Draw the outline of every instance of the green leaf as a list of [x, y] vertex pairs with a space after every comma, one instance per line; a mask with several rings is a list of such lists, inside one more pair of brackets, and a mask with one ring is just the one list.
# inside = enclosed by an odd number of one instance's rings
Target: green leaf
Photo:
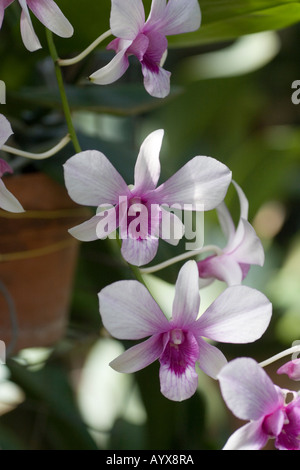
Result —
[[283, 1], [273, 0], [242, 0], [238, 1], [230, 0], [205, 0], [199, 2], [201, 7], [202, 15], [202, 24], [199, 30], [195, 32], [170, 37], [169, 40], [170, 45], [177, 46], [191, 46], [235, 39], [241, 36], [258, 32], [272, 30], [278, 30], [287, 27], [300, 21], [300, 2], [287, 0]]
[[[71, 109], [74, 111], [86, 111], [124, 116], [137, 115], [154, 109], [181, 92], [179, 88], [174, 88], [169, 96], [166, 100], [162, 100], [151, 97], [145, 90], [143, 85], [130, 84], [122, 85], [117, 84], [106, 87], [94, 85], [80, 87], [70, 85], [66, 87], [66, 91]], [[62, 107], [59, 92], [55, 90], [50, 90], [46, 87], [28, 87], [7, 96], [11, 104], [17, 102], [19, 107], [30, 106], [35, 106], [53, 109], [59, 109]]]

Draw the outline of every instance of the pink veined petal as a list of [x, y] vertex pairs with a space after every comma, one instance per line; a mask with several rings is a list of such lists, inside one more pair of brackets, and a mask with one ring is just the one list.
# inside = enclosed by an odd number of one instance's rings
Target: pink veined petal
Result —
[[[164, 11], [163, 16], [159, 22], [159, 30], [167, 36], [189, 32], [199, 29], [201, 22], [201, 11], [199, 5], [198, 0], [169, 0]], [[152, 19], [150, 16], [149, 22], [154, 20], [156, 15], [152, 15]]]
[[247, 420], [259, 420], [272, 413], [283, 404], [283, 400], [277, 392], [275, 387], [271, 380], [263, 369], [252, 358], [238, 358], [230, 362], [222, 369], [218, 375], [222, 395], [226, 404], [236, 417]]
[[164, 240], [170, 244], [176, 246], [183, 237], [185, 232], [185, 228], [183, 223], [177, 215], [161, 206], [161, 220], [159, 236]]
[[142, 0], [126, 0], [126, 2], [123, 0], [112, 0], [112, 6], [110, 20], [110, 25], [113, 35], [120, 38], [133, 40], [137, 35], [143, 27], [145, 22], [145, 15], [144, 8]]
[[74, 30], [72, 26], [55, 2], [52, 0], [27, 0], [28, 7], [29, 7], [36, 17], [40, 20], [42, 24], [54, 33], [61, 37], [65, 38], [72, 37]]
[[29, 10], [28, 9], [26, 0], [18, 0], [22, 8], [20, 25], [21, 29], [21, 34], [23, 42], [25, 46], [30, 52], [34, 52], [42, 47], [36, 34], [35, 33], [30, 16]]
[[122, 244], [121, 251], [122, 255], [127, 262], [135, 266], [142, 266], [147, 264], [152, 261], [156, 254], [158, 249], [159, 239], [151, 236], [143, 239], [134, 239], [129, 236], [128, 238], [122, 240]]
[[24, 212], [24, 209], [16, 198], [6, 187], [1, 179], [0, 180], [0, 208], [10, 212], [17, 213]]
[[262, 420], [252, 422], [248, 423], [237, 430], [230, 436], [222, 450], [259, 450], [263, 448], [266, 444], [268, 440], [268, 436], [262, 431]]
[[212, 277], [221, 281], [226, 282], [228, 286], [239, 285], [243, 279], [243, 275], [242, 270], [238, 263], [234, 258], [229, 255], [223, 254], [224, 255], [212, 256], [198, 262], [198, 269], [200, 278], [206, 278], [210, 279]]
[[131, 281], [119, 281], [107, 286], [98, 293], [100, 305], [100, 312], [104, 326], [110, 334], [119, 339], [140, 339], [169, 330], [169, 322], [145, 286], [138, 282], [129, 280]]
[[263, 266], [265, 258], [264, 250], [261, 241], [258, 237], [254, 229], [248, 221], [244, 219], [240, 219], [239, 225], [235, 236], [231, 244], [228, 245], [224, 250], [224, 252], [233, 257], [237, 262], [247, 264], [253, 264]]
[[163, 351], [164, 346], [161, 334], [157, 334], [142, 342], [132, 347], [111, 362], [110, 365], [113, 369], [119, 372], [126, 373], [132, 373], [142, 369], [154, 362], [159, 358]]
[[98, 70], [92, 74], [89, 78], [93, 83], [100, 85], [105, 85], [110, 84], [118, 80], [126, 71], [129, 66], [129, 62], [127, 56], [127, 50], [131, 42], [127, 46], [119, 51], [107, 65]]
[[142, 144], [137, 158], [134, 175], [134, 193], [138, 192], [142, 192], [144, 193], [150, 190], [155, 189], [160, 175], [160, 164], [159, 157], [164, 131], [160, 129], [155, 131], [148, 135]]
[[183, 374], [177, 375], [173, 370], [169, 368], [168, 364], [162, 364], [160, 367], [159, 375], [161, 387], [160, 390], [163, 395], [170, 400], [179, 402], [187, 399], [191, 397], [196, 392], [198, 384], [198, 376], [195, 370], [195, 366], [191, 365], [187, 366]]
[[131, 195], [127, 185], [121, 176], [105, 156], [101, 152], [94, 150], [89, 150], [77, 154], [70, 158], [64, 165], [64, 174], [66, 187], [71, 198], [79, 204], [85, 205], [98, 206], [101, 204], [109, 204], [116, 205], [119, 201], [119, 194], [126, 197]]
[[262, 428], [263, 430], [268, 436], [273, 437], [277, 436], [281, 433], [285, 419], [285, 414], [283, 408], [279, 408], [276, 410], [271, 414], [264, 419]]
[[211, 157], [201, 156], [196, 156], [186, 164], [165, 182], [154, 191], [151, 196], [152, 201], [162, 204], [165, 203], [169, 205], [178, 204], [189, 204], [191, 208], [196, 208], [202, 206], [204, 211], [210, 210], [216, 208], [224, 198], [231, 180], [231, 172], [225, 165]]
[[195, 369], [196, 362], [199, 357], [199, 346], [193, 334], [188, 331], [176, 330], [180, 335], [181, 339], [184, 338], [182, 343], [178, 344], [174, 344], [172, 341], [172, 331], [166, 333], [164, 338], [165, 348], [163, 353], [160, 358], [160, 369], [159, 373], [161, 389], [161, 393], [169, 399], [176, 401], [181, 401], [189, 398], [195, 393], [198, 382], [198, 376]]
[[0, 150], [5, 143], [8, 139], [13, 133], [10, 123], [4, 115], [0, 114]]
[[241, 344], [255, 341], [259, 339], [268, 327], [272, 313], [272, 305], [265, 295], [255, 289], [245, 286], [233, 286], [228, 288], [218, 296], [218, 297], [200, 317], [197, 321], [197, 329], [200, 335], [219, 342]]
[[175, 294], [172, 311], [172, 323], [179, 328], [183, 328], [195, 322], [199, 312], [200, 302], [200, 298], [198, 280], [198, 274], [197, 265], [195, 261], [190, 260], [183, 265], [179, 272], [175, 287]]
[[212, 345], [200, 337], [196, 337], [197, 341], [199, 345], [199, 355], [198, 364], [200, 369], [206, 374], [212, 378], [216, 380], [220, 370], [228, 363], [223, 353], [216, 347]]
[[0, 158], [0, 179], [6, 173], [13, 173], [13, 171], [10, 165], [4, 160]]
[[142, 71], [144, 78], [144, 86], [147, 92], [152, 96], [158, 98], [165, 98], [169, 94], [170, 90], [170, 79], [171, 73], [160, 67], [158, 67], [153, 70], [149, 68], [147, 63], [142, 62]]

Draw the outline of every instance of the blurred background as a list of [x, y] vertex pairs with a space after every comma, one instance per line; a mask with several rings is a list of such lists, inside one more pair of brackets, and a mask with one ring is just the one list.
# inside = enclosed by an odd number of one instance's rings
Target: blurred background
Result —
[[[89, 85], [86, 77], [109, 61], [113, 54], [101, 47], [82, 62], [63, 71], [74, 122], [82, 149], [98, 149], [106, 155], [129, 184], [133, 183], [134, 164], [142, 141], [153, 130], [163, 128], [165, 133], [161, 155], [161, 183], [195, 155], [209, 155], [226, 164], [249, 200], [249, 219], [264, 244], [266, 258], [264, 268], [252, 267], [244, 283], [265, 293], [273, 304], [273, 315], [269, 329], [259, 341], [250, 345], [219, 345], [228, 359], [243, 355], [263, 360], [289, 347], [300, 338], [300, 127], [300, 106], [292, 102], [293, 82], [299, 79], [300, 5], [288, 2], [262, 1], [258, 12], [254, 1], [201, 1], [203, 21], [200, 31], [168, 39], [170, 46], [165, 68], [172, 72], [171, 93], [165, 100], [150, 98], [143, 88], [140, 66], [134, 59], [124, 77], [115, 84], [103, 87]], [[0, 365], [0, 449], [162, 449], [167, 450], [220, 449], [240, 423], [233, 418], [222, 401], [217, 383], [199, 371], [199, 390], [191, 399], [181, 403], [170, 402], [160, 394], [157, 363], [135, 374], [125, 375], [114, 372], [107, 364], [131, 344], [112, 339], [101, 325], [97, 294], [103, 287], [117, 280], [132, 278], [132, 272], [122, 260], [116, 240], [105, 240], [73, 246], [66, 229], [74, 226], [74, 219], [86, 220], [87, 214], [67, 200], [64, 190], [62, 164], [75, 153], [71, 143], [58, 154], [47, 160], [37, 162], [0, 153], [13, 166], [17, 184], [10, 176], [7, 180], [29, 213], [26, 221], [7, 217], [1, 212], [0, 239], [0, 340], [8, 333], [6, 364]], [[7, 85], [6, 103], [0, 110], [10, 121], [14, 132], [8, 144], [25, 150], [39, 153], [52, 146], [67, 133], [52, 62], [49, 56], [43, 26], [32, 16], [33, 24], [43, 46], [39, 52], [29, 53], [22, 44], [19, 28], [20, 5], [14, 3], [5, 12], [0, 45], [0, 77]], [[72, 57], [109, 28], [110, 1], [78, 0], [56, 1], [75, 28], [74, 36], [66, 40], [54, 37], [60, 57]], [[154, 297], [166, 312], [170, 309], [179, 264], [146, 278]], [[225, 245], [214, 211], [205, 215], [205, 243]], [[27, 183], [26, 192], [20, 182], [22, 177], [41, 173], [51, 181], [49, 205], [37, 182]], [[202, 307], [207, 306], [226, 286], [218, 281], [201, 291]], [[37, 330], [34, 338], [18, 344], [16, 337], [20, 333], [25, 309], [28, 315], [35, 310], [34, 319], [27, 319], [27, 329]], [[162, 242], [154, 264], [181, 253], [185, 246], [173, 247]], [[275, 374], [282, 361], [266, 369], [278, 385], [297, 390], [297, 384]], [[240, 217], [236, 192], [231, 186], [225, 199], [235, 221]], [[23, 227], [26, 234], [25, 240], [18, 240]], [[33, 231], [36, 245], [28, 241]], [[147, 12], [151, 2], [144, 1]], [[64, 235], [55, 233], [59, 226]], [[51, 265], [55, 276], [50, 278]], [[48, 180], [40, 185], [46, 189]], [[16, 278], [18, 287], [11, 285]]]

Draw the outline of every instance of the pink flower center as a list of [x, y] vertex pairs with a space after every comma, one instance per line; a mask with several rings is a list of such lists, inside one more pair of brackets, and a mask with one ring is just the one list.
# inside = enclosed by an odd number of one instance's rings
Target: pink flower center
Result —
[[183, 330], [179, 328], [175, 328], [164, 334], [167, 342], [165, 349], [160, 359], [161, 364], [167, 364], [170, 369], [177, 375], [183, 374], [189, 365], [195, 366], [195, 364], [199, 357], [199, 346], [194, 336], [191, 332]]
[[150, 204], [142, 197], [134, 196], [128, 199], [125, 198], [118, 206], [118, 217], [120, 222], [121, 232], [121, 238], [131, 238], [137, 240], [141, 240], [145, 239], [149, 236], [158, 236], [158, 229], [160, 221], [160, 212], [158, 204]]

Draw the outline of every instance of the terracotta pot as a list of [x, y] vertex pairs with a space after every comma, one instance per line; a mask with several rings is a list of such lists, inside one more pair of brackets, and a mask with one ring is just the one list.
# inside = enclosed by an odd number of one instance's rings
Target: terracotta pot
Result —
[[[14, 353], [23, 348], [48, 346], [52, 345], [64, 336], [68, 319], [68, 313], [79, 243], [68, 232], [69, 228], [87, 219], [87, 212], [71, 200], [63, 187], [42, 173], [33, 173], [16, 176], [10, 176], [3, 179], [6, 186], [18, 199], [26, 210], [25, 214], [12, 214], [4, 211], [0, 212], [0, 279], [2, 287], [0, 294], [0, 338]], [[12, 298], [17, 321], [17, 328], [15, 327], [12, 309], [8, 297]], [[3, 288], [8, 294], [3, 296]]]

